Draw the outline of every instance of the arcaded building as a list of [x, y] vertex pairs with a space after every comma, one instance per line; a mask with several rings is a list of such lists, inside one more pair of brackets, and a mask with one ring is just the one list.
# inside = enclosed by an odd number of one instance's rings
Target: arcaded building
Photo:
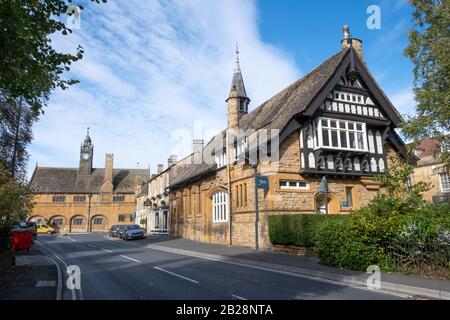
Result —
[[138, 169], [117, 169], [113, 167], [113, 154], [105, 154], [105, 168], [93, 168], [94, 146], [88, 133], [80, 149], [79, 167], [70, 168], [57, 168], [36, 166], [30, 182], [35, 202], [29, 221], [43, 221], [49, 224], [56, 225], [64, 232], [91, 232], [108, 230], [113, 224], [122, 224], [133, 223], [136, 209], [135, 189], [139, 187], [144, 181], [148, 181], [148, 170]]

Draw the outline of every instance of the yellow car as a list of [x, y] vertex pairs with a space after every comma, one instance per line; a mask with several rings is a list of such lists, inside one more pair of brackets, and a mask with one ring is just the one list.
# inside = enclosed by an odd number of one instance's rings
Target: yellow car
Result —
[[49, 226], [44, 224], [38, 224], [37, 227], [37, 232], [38, 234], [42, 234], [46, 233], [47, 234], [51, 234], [56, 233], [56, 232], [55, 228]]

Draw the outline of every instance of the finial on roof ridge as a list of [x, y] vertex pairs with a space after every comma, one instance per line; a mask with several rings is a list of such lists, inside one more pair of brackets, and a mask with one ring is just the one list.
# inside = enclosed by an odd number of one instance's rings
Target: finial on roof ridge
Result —
[[235, 50], [236, 55], [236, 59], [235, 64], [236, 64], [235, 69], [235, 71], [240, 71], [239, 53], [240, 53], [239, 51], [238, 42], [236, 42], [236, 52]]

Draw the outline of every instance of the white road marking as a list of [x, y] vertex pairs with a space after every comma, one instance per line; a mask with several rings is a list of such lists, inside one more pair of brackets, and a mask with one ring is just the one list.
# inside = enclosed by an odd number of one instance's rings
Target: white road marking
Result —
[[231, 296], [239, 300], [249, 300], [247, 299], [237, 295], [232, 294]]
[[159, 267], [155, 267], [153, 268], [158, 270], [172, 275], [186, 280], [197, 284], [199, 283], [198, 281], [188, 278], [172, 272], [161, 268]]
[[[68, 266], [64, 260], [51, 249], [47, 247], [42, 244], [37, 240], [36, 239], [36, 243], [37, 243], [51, 254], [56, 258], [65, 266], [66, 270], [68, 269]], [[72, 300], [76, 300], [77, 298], [75, 289], [70, 289], [72, 297]], [[80, 299], [83, 299], [82, 292], [81, 287], [80, 290]]]
[[128, 259], [135, 262], [139, 263], [143, 263], [141, 261], [134, 259], [130, 257], [123, 255], [119, 255], [122, 257], [126, 259]]
[[106, 249], [101, 249], [104, 251], [109, 253], [113, 253], [113, 251]]

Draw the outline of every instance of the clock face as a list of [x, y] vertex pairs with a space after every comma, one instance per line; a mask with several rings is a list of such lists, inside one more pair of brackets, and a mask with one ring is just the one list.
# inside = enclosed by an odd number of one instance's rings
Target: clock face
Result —
[[90, 156], [89, 155], [88, 153], [83, 153], [82, 155], [82, 159], [87, 160], [88, 160]]

